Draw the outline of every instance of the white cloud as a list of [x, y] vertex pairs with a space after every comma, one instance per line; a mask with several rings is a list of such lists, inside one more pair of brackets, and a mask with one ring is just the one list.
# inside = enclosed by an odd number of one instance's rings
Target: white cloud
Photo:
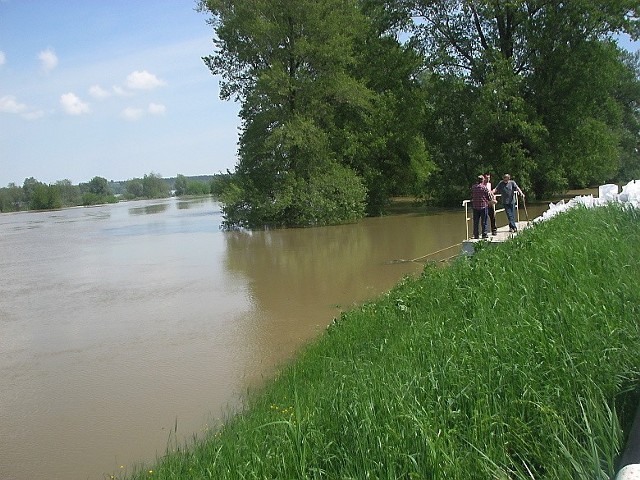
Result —
[[33, 110], [22, 114], [22, 117], [26, 119], [27, 120], [35, 120], [41, 118], [46, 114], [43, 110]]
[[154, 102], [150, 103], [148, 107], [148, 111], [150, 114], [157, 115], [162, 115], [166, 112], [166, 108], [165, 105], [153, 103]]
[[44, 116], [45, 112], [41, 110], [35, 110], [25, 104], [21, 103], [13, 96], [9, 95], [0, 97], [0, 113], [18, 114], [26, 120], [33, 120], [38, 119]]
[[158, 79], [154, 74], [152, 74], [145, 70], [141, 71], [135, 71], [127, 76], [127, 87], [133, 89], [152, 89], [167, 84], [162, 80]]
[[77, 96], [74, 93], [71, 92], [61, 95], [60, 102], [66, 112], [71, 115], [79, 115], [90, 112], [89, 104], [84, 102]]
[[112, 95], [111, 94], [110, 92], [104, 89], [99, 85], [94, 85], [89, 88], [89, 93], [92, 97], [100, 99], [103, 99], [108, 97]]
[[143, 114], [144, 113], [142, 109], [130, 107], [126, 107], [122, 112], [122, 116], [126, 119], [130, 121], [135, 121], [141, 118]]
[[14, 96], [10, 95], [5, 95], [7, 96], [0, 97], [0, 112], [16, 114], [23, 113], [28, 110], [27, 105], [18, 102]]
[[114, 85], [112, 88], [113, 93], [118, 96], [129, 96], [132, 94], [128, 92], [125, 89], [120, 86]]
[[101, 100], [112, 96], [125, 97], [131, 96], [133, 94], [122, 87], [117, 85], [112, 86], [110, 90], [104, 88], [97, 84], [89, 87], [89, 94], [93, 97]]
[[6, 62], [6, 56], [4, 52], [0, 50], [0, 66], [5, 64]]
[[57, 66], [58, 62], [58, 58], [55, 53], [51, 48], [47, 48], [49, 49], [39, 52], [38, 59], [40, 60], [42, 68], [46, 74], [51, 71]]

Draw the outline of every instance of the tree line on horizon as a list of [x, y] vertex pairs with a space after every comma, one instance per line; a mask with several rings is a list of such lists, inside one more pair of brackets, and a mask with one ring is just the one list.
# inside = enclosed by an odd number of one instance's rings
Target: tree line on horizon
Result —
[[470, 184], [479, 172], [510, 173], [527, 193], [539, 198], [590, 185], [640, 178], [640, 56], [619, 48], [613, 36], [625, 33], [636, 39], [640, 33], [640, 7], [637, 0], [592, 1], [526, 0], [300, 0], [292, 3], [279, 0], [200, 0], [199, 10], [208, 14], [213, 32], [214, 53], [202, 59], [213, 74], [220, 76], [220, 99], [239, 101], [241, 123], [237, 165], [222, 194], [225, 227], [302, 226], [339, 223], [381, 213], [393, 195], [417, 195], [434, 204], [451, 206], [468, 197]]
[[109, 203], [115, 203], [121, 199], [126, 200], [166, 198], [172, 196], [219, 195], [228, 176], [224, 174], [189, 177], [179, 174], [174, 178], [164, 178], [153, 172], [140, 178], [134, 178], [124, 181], [110, 181], [97, 175], [88, 182], [75, 185], [68, 179], [60, 180], [52, 184], [46, 184], [31, 177], [25, 179], [22, 187], [10, 182], [7, 187], [0, 188], [0, 213], [28, 210], [49, 210], [75, 206], [86, 206]]

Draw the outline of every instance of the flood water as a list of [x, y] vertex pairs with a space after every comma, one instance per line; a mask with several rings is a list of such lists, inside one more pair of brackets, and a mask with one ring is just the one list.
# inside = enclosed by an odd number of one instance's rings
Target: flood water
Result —
[[[419, 274], [424, 264], [393, 261], [413, 259], [460, 242], [465, 236], [464, 211], [404, 214], [370, 219], [346, 226], [251, 232], [221, 232], [220, 205], [207, 199], [149, 201], [55, 211], [0, 215], [0, 478], [4, 480], [77, 479], [101, 479], [164, 453], [171, 431], [177, 428], [178, 439], [201, 435], [240, 405], [244, 394], [270, 376], [279, 363], [291, 358], [301, 345], [320, 334], [340, 312], [392, 288], [403, 276]], [[459, 246], [429, 258], [438, 260], [459, 252]]]

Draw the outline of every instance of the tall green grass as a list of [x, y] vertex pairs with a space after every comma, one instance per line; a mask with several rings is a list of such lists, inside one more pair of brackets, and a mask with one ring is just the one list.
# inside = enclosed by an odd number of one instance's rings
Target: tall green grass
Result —
[[160, 458], [156, 465], [135, 471], [129, 478], [194, 479], [321, 479], [608, 479], [614, 472], [614, 462], [623, 445], [624, 428], [631, 420], [640, 378], [640, 286], [640, 211], [613, 206], [589, 210], [578, 208], [537, 225], [497, 248], [483, 248], [473, 258], [461, 258], [445, 269], [428, 265], [420, 279], [407, 279], [382, 298], [340, 316], [320, 339], [305, 349], [260, 392], [250, 398], [247, 410], [231, 419], [220, 431]]

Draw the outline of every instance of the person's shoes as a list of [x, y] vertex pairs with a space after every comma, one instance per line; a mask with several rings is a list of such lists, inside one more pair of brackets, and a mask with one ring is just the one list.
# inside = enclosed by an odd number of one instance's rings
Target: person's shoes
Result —
[[492, 236], [496, 236], [497, 234], [497, 230], [493, 230], [495, 231], [492, 231]]
[[483, 234], [482, 237], [482, 239], [487, 239], [488, 237], [488, 235], [487, 234]]
[[512, 228], [509, 228], [509, 233], [514, 233], [518, 230]]
[[478, 236], [474, 236], [474, 240], [475, 238], [476, 240], [480, 238]]

